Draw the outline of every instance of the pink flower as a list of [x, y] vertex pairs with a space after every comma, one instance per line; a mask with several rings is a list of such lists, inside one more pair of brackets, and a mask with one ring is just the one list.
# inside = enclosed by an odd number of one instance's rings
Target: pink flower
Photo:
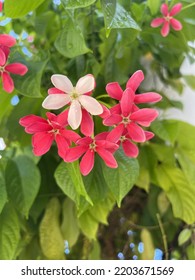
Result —
[[91, 137], [86, 137], [79, 139], [76, 143], [77, 146], [69, 149], [64, 159], [65, 161], [70, 162], [74, 161], [78, 159], [83, 155], [83, 156], [80, 162], [80, 169], [81, 173], [85, 176], [88, 175], [93, 168], [94, 164], [95, 153], [97, 153], [104, 161], [107, 166], [113, 168], [117, 168], [118, 166], [113, 154], [118, 148], [118, 145], [114, 143], [107, 140], [106, 139], [107, 133], [100, 133], [93, 138]]
[[24, 117], [20, 119], [19, 123], [25, 128], [26, 133], [30, 134], [34, 134], [32, 140], [33, 151], [36, 156], [40, 156], [48, 152], [53, 142], [55, 140], [58, 148], [58, 153], [61, 158], [65, 157], [66, 152], [71, 144], [71, 142], [76, 142], [80, 137], [78, 134], [70, 130], [63, 128], [68, 125], [67, 120], [67, 110], [58, 115], [48, 112], [46, 113], [47, 119], [34, 115], [29, 115]]
[[150, 126], [151, 122], [155, 120], [158, 115], [158, 111], [154, 109], [148, 108], [139, 109], [134, 103], [135, 97], [134, 91], [130, 88], [127, 88], [123, 93], [122, 97], [119, 104], [110, 109], [111, 115], [104, 119], [103, 124], [109, 126], [115, 126], [115, 128], [111, 131], [109, 136], [109, 140], [116, 142], [123, 136], [125, 131], [127, 131], [130, 138], [132, 140], [135, 142], [146, 142], [146, 135], [144, 130], [139, 125], [147, 127]]
[[95, 80], [93, 76], [89, 74], [79, 79], [75, 87], [73, 86], [71, 82], [66, 76], [57, 74], [56, 75], [52, 75], [51, 80], [55, 88], [50, 89], [49, 95], [45, 99], [42, 104], [45, 109], [58, 109], [70, 103], [70, 106], [68, 114], [68, 122], [72, 129], [76, 129], [80, 126], [82, 119], [82, 108], [83, 108], [92, 115], [99, 115], [103, 113], [103, 109], [101, 105], [92, 97], [88, 95], [95, 87]]
[[2, 12], [3, 8], [3, 2], [0, 1], [0, 12]]
[[14, 46], [16, 43], [16, 39], [11, 36], [7, 34], [1, 34], [0, 37], [0, 65], [4, 65], [6, 63], [10, 50], [9, 48]]
[[178, 3], [172, 7], [172, 8], [169, 12], [168, 5], [164, 3], [164, 4], [161, 5], [161, 12], [163, 16], [162, 18], [157, 18], [153, 20], [152, 19], [151, 26], [154, 27], [158, 27], [161, 25], [163, 25], [161, 30], [161, 34], [164, 38], [165, 37], [169, 34], [170, 30], [170, 25], [174, 30], [178, 31], [182, 29], [182, 24], [177, 20], [172, 16], [174, 16], [180, 12], [182, 8], [182, 4], [180, 3]]
[[[144, 79], [144, 75], [142, 71], [140, 69], [133, 74], [127, 82], [126, 87], [126, 89], [129, 88], [134, 92], [134, 98], [133, 102], [136, 104], [145, 103], [154, 103], [159, 101], [163, 98], [159, 94], [154, 92], [150, 92], [139, 94], [135, 94], [136, 90], [137, 90], [141, 83]], [[123, 95], [123, 91], [118, 82], [114, 82], [107, 84], [106, 89], [106, 90], [109, 96], [117, 100], [121, 100], [121, 99]]]

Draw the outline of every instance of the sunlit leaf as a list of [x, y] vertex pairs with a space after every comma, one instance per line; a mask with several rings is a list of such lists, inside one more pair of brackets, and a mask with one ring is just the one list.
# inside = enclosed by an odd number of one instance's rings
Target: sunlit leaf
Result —
[[65, 9], [71, 9], [80, 8], [84, 8], [93, 4], [93, 2], [94, 4], [96, 0], [73, 0], [75, 1], [69, 0], [61, 0], [62, 3]]

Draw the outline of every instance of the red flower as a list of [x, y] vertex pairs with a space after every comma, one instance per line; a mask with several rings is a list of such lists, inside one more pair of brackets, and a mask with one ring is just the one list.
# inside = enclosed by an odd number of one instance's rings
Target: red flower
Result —
[[170, 30], [170, 25], [174, 30], [178, 31], [182, 29], [182, 24], [177, 20], [172, 17], [174, 16], [180, 12], [182, 8], [182, 4], [180, 3], [178, 3], [172, 7], [172, 8], [169, 12], [168, 5], [164, 3], [164, 4], [161, 5], [161, 12], [163, 16], [163, 17], [152, 20], [151, 25], [153, 27], [158, 27], [161, 25], [163, 25], [161, 30], [161, 34], [164, 38], [165, 37], [169, 34]]
[[30, 134], [34, 134], [32, 140], [33, 151], [36, 156], [40, 156], [48, 152], [53, 142], [55, 140], [58, 148], [58, 153], [60, 157], [64, 158], [67, 150], [71, 144], [71, 142], [76, 142], [80, 137], [78, 134], [70, 130], [63, 128], [68, 125], [67, 118], [67, 110], [58, 115], [48, 112], [46, 113], [47, 119], [34, 115], [29, 115], [24, 117], [20, 119], [19, 123], [25, 128], [26, 133]]
[[0, 12], [2, 12], [3, 8], [3, 2], [0, 1]]
[[106, 165], [112, 168], [117, 168], [117, 163], [113, 155], [114, 152], [118, 149], [118, 145], [114, 143], [107, 140], [106, 139], [107, 133], [100, 133], [93, 138], [91, 137], [85, 137], [81, 139], [79, 139], [76, 143], [77, 146], [69, 149], [64, 159], [65, 161], [70, 162], [74, 161], [78, 159], [84, 154], [84, 155], [81, 160], [80, 165], [80, 169], [81, 173], [85, 176], [88, 175], [93, 168], [94, 164], [95, 153], [97, 153], [104, 161]]

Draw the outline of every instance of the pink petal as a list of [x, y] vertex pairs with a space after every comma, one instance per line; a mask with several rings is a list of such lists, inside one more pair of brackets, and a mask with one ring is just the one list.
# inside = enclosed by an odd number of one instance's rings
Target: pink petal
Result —
[[70, 98], [68, 94], [51, 94], [49, 95], [48, 95], [45, 99], [42, 104], [42, 107], [46, 109], [59, 109], [66, 105], [70, 102]]
[[165, 37], [169, 34], [170, 28], [170, 23], [167, 21], [165, 21], [161, 30], [161, 34], [164, 38]]
[[173, 18], [170, 20], [170, 23], [173, 29], [177, 31], [181, 30], [182, 28], [182, 24], [177, 20]]
[[161, 13], [165, 16], [167, 16], [169, 11], [168, 9], [168, 5], [165, 3], [164, 2], [161, 6]]
[[67, 153], [66, 154], [64, 159], [66, 160], [64, 161], [71, 162], [72, 162], [80, 158], [88, 149], [88, 147], [86, 146], [78, 146], [68, 149]]
[[99, 104], [102, 106], [103, 112], [103, 113], [98, 116], [102, 118], [103, 118], [103, 119], [109, 116], [110, 115], [110, 111], [105, 105]]
[[37, 122], [42, 122], [46, 124], [49, 123], [46, 120], [39, 116], [33, 115], [28, 115], [24, 117], [22, 117], [19, 121], [19, 123], [20, 125], [25, 127]]
[[68, 125], [68, 114], [69, 110], [66, 110], [62, 112], [57, 116], [57, 121], [62, 127], [63, 125], [63, 127]]
[[162, 97], [160, 94], [153, 92], [146, 92], [148, 93], [136, 94], [135, 97], [134, 101], [136, 104], [145, 103], [154, 103], [159, 101], [163, 98]]
[[81, 173], [85, 176], [89, 174], [93, 168], [94, 166], [94, 150], [88, 150], [83, 157], [80, 163], [80, 169]]
[[146, 139], [146, 141], [147, 141], [153, 138], [154, 137], [154, 133], [153, 133], [149, 131], [144, 131]]
[[68, 114], [68, 123], [71, 127], [72, 129], [76, 129], [80, 126], [82, 117], [81, 105], [80, 104], [78, 101], [79, 100], [73, 100], [70, 106]]
[[52, 126], [47, 123], [41, 122], [36, 122], [30, 125], [25, 128], [26, 133], [33, 134], [39, 132], [50, 131], [52, 130]]
[[69, 148], [68, 142], [67, 141], [62, 135], [58, 134], [57, 134], [55, 138], [58, 149], [58, 155], [63, 159], [65, 158], [67, 151]]
[[7, 61], [10, 51], [9, 47], [1, 45], [0, 44], [0, 48], [4, 53]]
[[57, 122], [57, 117], [54, 113], [48, 112], [47, 111], [46, 115], [49, 121], [52, 122]]
[[27, 69], [26, 65], [19, 63], [14, 63], [7, 65], [5, 68], [5, 70], [11, 73], [21, 75], [21, 76], [25, 75], [28, 70], [28, 67]]
[[65, 138], [70, 141], [75, 143], [81, 138], [80, 135], [79, 135], [75, 132], [71, 130], [64, 129], [60, 129], [60, 134]]
[[121, 114], [122, 112], [121, 113], [121, 108], [120, 104], [118, 104], [114, 105], [110, 110], [110, 113], [113, 114]]
[[7, 34], [1, 34], [0, 37], [0, 45], [6, 46], [10, 48], [11, 47], [15, 45], [16, 43], [16, 39], [13, 37]]
[[121, 116], [117, 114], [114, 114], [110, 116], [103, 120], [103, 124], [107, 126], [110, 126], [118, 124], [122, 121], [122, 117]]
[[91, 137], [87, 136], [88, 137], [81, 138], [75, 143], [78, 145], [79, 145], [88, 147], [93, 141], [93, 139]]
[[148, 108], [150, 109], [143, 108], [145, 109], [141, 109], [131, 114], [130, 119], [133, 121], [135, 121], [141, 125], [145, 126], [149, 126], [153, 120], [154, 121], [157, 117], [158, 115], [158, 111], [154, 109], [152, 109]]
[[8, 73], [6, 72], [2, 72], [1, 76], [2, 76], [3, 89], [7, 92], [10, 93], [14, 90], [14, 83], [12, 79]]
[[119, 125], [112, 130], [111, 131], [108, 135], [107, 137], [107, 141], [108, 140], [112, 142], [117, 143], [122, 135], [124, 131], [124, 124], [121, 124]]
[[58, 89], [54, 87], [49, 89], [48, 90], [48, 94], [64, 94], [65, 92]]
[[146, 139], [144, 131], [141, 127], [136, 124], [132, 122], [133, 123], [128, 124], [127, 127], [128, 133], [132, 140], [136, 142], [145, 142]]
[[0, 12], [2, 12], [3, 8], [3, 2], [0, 2]]
[[95, 140], [106, 140], [107, 137], [109, 133], [108, 131], [103, 131], [105, 132], [102, 132], [98, 134], [95, 136]]
[[139, 153], [139, 149], [138, 148], [135, 144], [128, 140], [124, 140], [126, 141], [122, 142], [122, 146], [125, 154], [127, 157], [131, 157], [135, 158], [137, 157]]
[[98, 147], [101, 147], [107, 150], [115, 152], [113, 151], [116, 151], [119, 147], [117, 144], [107, 140], [96, 140], [95, 142]]
[[119, 82], [115, 82], [107, 84], [106, 89], [107, 92], [109, 96], [117, 100], [120, 100], [121, 99], [123, 94], [123, 90], [122, 89], [118, 83]]
[[90, 114], [84, 109], [82, 109], [82, 116], [81, 125], [80, 129], [83, 135], [84, 134], [86, 136], [91, 136], [94, 132], [94, 123], [92, 118]]
[[34, 134], [32, 138], [33, 151], [36, 156], [40, 156], [44, 154], [49, 151], [50, 148], [54, 139], [54, 135], [52, 133], [44, 132], [40, 132], [35, 134]]
[[64, 92], [69, 94], [72, 93], [74, 89], [72, 84], [70, 80], [66, 76], [59, 74], [54, 74], [56, 75], [52, 75], [51, 80], [54, 86], [58, 89]]
[[126, 88], [130, 88], [135, 92], [141, 83], [144, 79], [144, 75], [142, 71], [140, 70], [137, 71], [131, 76], [126, 85]]
[[171, 10], [169, 15], [172, 16], [176, 15], [177, 14], [181, 11], [182, 7], [182, 4], [181, 3], [177, 3], [177, 4], [173, 6]]
[[90, 96], [82, 95], [79, 96], [79, 101], [81, 104], [90, 114], [95, 115], [99, 115], [103, 113], [103, 109], [99, 102], [94, 98]]
[[103, 148], [99, 147], [98, 148], [97, 146], [96, 151], [99, 155], [104, 161], [107, 166], [113, 168], [117, 168], [118, 166], [118, 165], [112, 153], [109, 151]]
[[153, 19], [151, 23], [151, 27], [155, 27], [153, 28], [158, 27], [161, 25], [165, 22], [165, 19], [163, 18], [155, 18], [157, 19]]
[[0, 66], [4, 66], [6, 62], [6, 56], [3, 50], [0, 48]]
[[76, 91], [78, 94], [82, 94], [87, 93], [91, 91], [95, 88], [95, 80], [93, 75], [89, 74], [79, 79], [77, 83], [75, 89], [76, 87]]
[[122, 97], [120, 101], [121, 108], [122, 114], [125, 118], [126, 117], [131, 113], [132, 107], [134, 100], [134, 96], [135, 96], [134, 92], [131, 88], [127, 88], [124, 92]]

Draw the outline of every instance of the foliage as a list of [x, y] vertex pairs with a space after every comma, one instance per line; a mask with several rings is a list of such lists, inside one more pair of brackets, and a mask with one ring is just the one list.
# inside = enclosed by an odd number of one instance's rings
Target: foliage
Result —
[[[166, 85], [171, 87], [180, 95], [185, 81], [194, 90], [194, 76], [182, 76], [180, 68], [186, 56], [193, 63], [195, 59], [195, 51], [193, 45], [188, 43], [195, 41], [194, 24], [195, 5], [192, 0], [181, 1], [183, 8], [176, 17], [182, 24], [183, 28], [179, 31], [171, 30], [167, 37], [161, 37], [160, 28], [153, 28], [149, 25], [153, 19], [161, 16], [160, 7], [163, 1], [158, 0], [134, 1], [86, 0], [75, 1], [69, 0], [61, 0], [60, 6], [53, 0], [19, 1], [14, 5], [12, 0], [5, 0], [1, 18], [1, 33], [15, 36], [18, 42], [11, 49], [9, 63], [18, 62], [28, 66], [28, 71], [24, 76], [12, 75], [15, 87], [14, 91], [9, 95], [0, 85], [0, 135], [6, 143], [6, 149], [0, 152], [2, 156], [0, 160], [0, 259], [115, 259], [120, 250], [126, 258], [133, 258], [135, 253], [126, 250], [130, 243], [138, 244], [141, 240], [145, 245], [144, 253], [136, 252], [140, 259], [152, 259], [155, 248], [160, 248], [164, 253], [164, 258], [194, 259], [195, 209], [195, 127], [187, 123], [174, 120], [164, 120], [159, 117], [150, 127], [155, 136], [152, 140], [139, 144], [139, 158], [126, 158], [120, 148], [115, 154], [118, 164], [118, 169], [109, 169], [96, 154], [94, 168], [88, 176], [82, 176], [79, 169], [79, 162], [67, 163], [58, 157], [55, 143], [47, 154], [37, 157], [32, 153], [31, 139], [18, 123], [24, 115], [33, 114], [45, 117], [46, 110], [40, 106], [47, 95], [48, 88], [52, 86], [50, 80], [51, 75], [56, 74], [67, 75], [75, 85], [80, 77], [90, 73], [96, 78], [96, 88], [93, 94], [100, 103], [110, 108], [117, 103], [106, 94], [106, 83], [117, 82], [125, 89], [125, 84], [135, 71], [142, 70], [146, 77], [150, 74], [161, 82], [164, 86], [161, 94], [163, 98], [161, 102], [147, 105], [160, 111], [172, 107], [181, 108], [181, 104], [174, 101], [166, 94]], [[156, 84], [151, 85], [144, 82], [137, 92], [157, 91]], [[96, 135], [105, 129], [100, 118], [94, 117]], [[173, 0], [168, 4], [172, 7], [179, 1]], [[12, 18], [6, 25], [2, 24], [8, 18]], [[13, 105], [15, 99], [19, 104]]]

